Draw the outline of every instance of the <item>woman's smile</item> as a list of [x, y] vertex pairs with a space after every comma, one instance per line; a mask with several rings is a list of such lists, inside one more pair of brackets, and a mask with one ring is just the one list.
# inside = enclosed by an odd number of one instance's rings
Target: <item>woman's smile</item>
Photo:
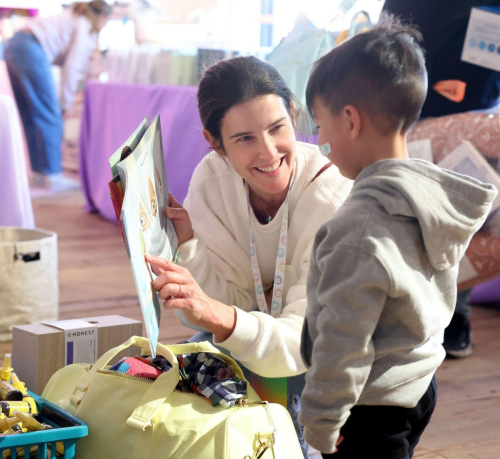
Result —
[[[266, 166], [255, 167], [259, 172], [269, 176], [274, 176], [278, 175], [279, 171], [278, 170], [281, 166], [283, 162], [284, 156], [278, 160], [270, 165]], [[278, 173], [274, 174], [272, 173], [275, 172], [278, 171]]]

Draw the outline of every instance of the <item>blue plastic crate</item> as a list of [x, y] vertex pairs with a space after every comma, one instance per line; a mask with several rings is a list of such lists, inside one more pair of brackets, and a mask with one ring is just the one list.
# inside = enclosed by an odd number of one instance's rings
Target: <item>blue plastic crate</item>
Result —
[[[58, 407], [33, 393], [29, 392], [36, 402], [39, 413], [46, 423], [52, 425], [55, 429], [43, 431], [31, 432], [0, 437], [0, 459], [10, 450], [10, 458], [14, 459], [18, 458], [18, 452], [24, 450], [24, 456], [26, 459], [30, 457], [30, 448], [37, 446], [38, 448], [37, 459], [47, 459], [47, 448], [50, 448], [50, 458], [62, 457], [66, 459], [73, 459], [75, 455], [76, 441], [80, 438], [84, 437], [88, 435], [88, 428], [87, 424]], [[56, 445], [60, 441], [64, 446], [64, 454], [57, 453]]]

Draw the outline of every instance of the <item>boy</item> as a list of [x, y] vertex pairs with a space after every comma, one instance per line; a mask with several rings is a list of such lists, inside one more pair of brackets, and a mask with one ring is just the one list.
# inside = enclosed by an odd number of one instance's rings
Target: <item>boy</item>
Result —
[[304, 428], [304, 439], [323, 453], [324, 458], [411, 458], [415, 447], [431, 416], [436, 402], [435, 372], [445, 356], [441, 343], [444, 330], [452, 316], [456, 295], [458, 264], [472, 236], [481, 226], [497, 193], [494, 187], [465, 176], [442, 170], [428, 162], [407, 159], [406, 135], [418, 117], [427, 91], [427, 78], [423, 53], [417, 42], [420, 37], [417, 31], [387, 16], [372, 30], [355, 36], [320, 59], [311, 75], [307, 89], [307, 105], [319, 127], [319, 144], [330, 149], [328, 157], [345, 177], [355, 180], [351, 194], [333, 218], [321, 227], [315, 238], [308, 281], [308, 307], [301, 345], [302, 356], [308, 368], [299, 419]]

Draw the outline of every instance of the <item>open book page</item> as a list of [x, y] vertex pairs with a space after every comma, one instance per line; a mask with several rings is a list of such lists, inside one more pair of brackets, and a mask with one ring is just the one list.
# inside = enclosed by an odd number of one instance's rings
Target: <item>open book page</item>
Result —
[[155, 354], [158, 338], [161, 311], [157, 292], [152, 289], [151, 282], [156, 277], [144, 259], [146, 252], [172, 261], [177, 250], [178, 242], [172, 221], [164, 216], [163, 207], [168, 205], [168, 192], [159, 117], [157, 117], [143, 132], [140, 128], [137, 136], [129, 139], [130, 145], [135, 147], [129, 156], [116, 164], [124, 194], [120, 217], [127, 249], [131, 264], [147, 333], [154, 356]]

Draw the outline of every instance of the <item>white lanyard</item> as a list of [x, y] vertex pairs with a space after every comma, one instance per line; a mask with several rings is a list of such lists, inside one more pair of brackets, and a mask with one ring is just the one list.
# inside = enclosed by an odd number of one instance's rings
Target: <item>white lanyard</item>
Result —
[[246, 184], [247, 199], [249, 216], [250, 242], [250, 251], [252, 271], [254, 280], [258, 307], [260, 311], [269, 314], [276, 318], [280, 316], [282, 311], [283, 291], [285, 279], [285, 272], [287, 243], [288, 221], [288, 207], [290, 191], [293, 185], [295, 179], [296, 169], [296, 164], [285, 200], [283, 204], [284, 207], [280, 233], [279, 246], [277, 254], [271, 308], [270, 312], [264, 294], [264, 289], [258, 262], [256, 250], [255, 233], [252, 222], [252, 211], [248, 184]]

